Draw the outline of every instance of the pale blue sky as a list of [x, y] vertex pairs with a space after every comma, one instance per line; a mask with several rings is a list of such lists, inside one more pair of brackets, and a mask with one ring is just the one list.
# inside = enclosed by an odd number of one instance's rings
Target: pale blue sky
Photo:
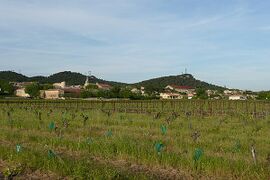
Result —
[[27, 75], [49, 75], [56, 72], [68, 70], [84, 73], [90, 70], [98, 77], [108, 80], [127, 82], [134, 82], [160, 76], [180, 74], [185, 68], [198, 79], [233, 88], [257, 90], [265, 90], [270, 89], [270, 85], [268, 81], [270, 77], [270, 34], [270, 1], [246, 0], [0, 0], [0, 70], [15, 70]]

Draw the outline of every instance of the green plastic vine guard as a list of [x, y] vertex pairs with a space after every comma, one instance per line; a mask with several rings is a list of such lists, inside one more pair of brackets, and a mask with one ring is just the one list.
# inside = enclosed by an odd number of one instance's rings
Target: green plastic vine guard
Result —
[[50, 122], [49, 127], [49, 128], [51, 131], [55, 129], [55, 123], [54, 122]]
[[164, 125], [161, 126], [162, 135], [165, 135], [167, 132], [167, 127]]
[[201, 158], [203, 154], [203, 150], [200, 148], [196, 148], [194, 152], [193, 160], [196, 162]]
[[19, 153], [21, 152], [21, 145], [17, 144], [16, 147], [16, 152]]
[[51, 159], [56, 157], [56, 155], [52, 150], [48, 150], [48, 157]]
[[88, 145], [92, 144], [93, 141], [92, 138], [88, 137], [87, 139], [86, 137], [86, 142]]
[[111, 137], [112, 135], [112, 131], [110, 130], [108, 130], [105, 135], [108, 137]]
[[160, 141], [161, 142], [157, 142], [155, 145], [155, 148], [159, 155], [164, 147], [164, 144]]

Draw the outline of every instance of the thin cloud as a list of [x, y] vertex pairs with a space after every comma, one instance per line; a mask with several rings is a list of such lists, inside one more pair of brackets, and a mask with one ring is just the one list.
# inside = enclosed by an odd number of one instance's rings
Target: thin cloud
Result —
[[44, 50], [27, 49], [21, 48], [12, 48], [0, 47], [0, 50], [10, 51], [15, 52], [13, 51], [24, 52], [28, 53], [41, 54], [56, 55], [72, 56], [75, 57], [86, 57], [78, 54], [74, 54], [63, 52], [48, 51]]

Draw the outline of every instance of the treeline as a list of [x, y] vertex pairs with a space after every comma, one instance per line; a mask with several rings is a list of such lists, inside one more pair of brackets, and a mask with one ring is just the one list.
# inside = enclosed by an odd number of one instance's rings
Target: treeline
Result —
[[157, 97], [155, 96], [144, 96], [138, 93], [132, 93], [129, 88], [122, 88], [118, 86], [114, 86], [111, 90], [101, 90], [94, 88], [89, 89], [82, 91], [80, 97], [83, 98], [122, 98], [134, 100], [138, 100], [153, 99], [157, 99]]
[[8, 83], [10, 82], [0, 79], [0, 96], [11, 95], [13, 94], [14, 90], [13, 86]]
[[54, 86], [50, 84], [46, 84], [32, 83], [34, 84], [27, 85], [25, 88], [25, 92], [29, 94], [32, 97], [39, 97], [40, 95], [40, 90], [46, 90], [54, 88], [52, 87]]
[[270, 100], [270, 91], [263, 91], [259, 93], [257, 99], [262, 100]]

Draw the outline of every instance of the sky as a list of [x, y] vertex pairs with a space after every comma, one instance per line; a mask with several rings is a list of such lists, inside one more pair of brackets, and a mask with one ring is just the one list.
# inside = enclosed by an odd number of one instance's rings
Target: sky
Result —
[[195, 78], [218, 85], [247, 90], [270, 90], [270, 85], [268, 81], [270, 77], [270, 1], [246, 0], [45, 0], [0, 0], [0, 70], [12, 70], [29, 76], [40, 75], [48, 75], [67, 70], [84, 73], [91, 71], [93, 75], [103, 79], [130, 83], [136, 82], [156, 77], [181, 74], [187, 68], [188, 73], [193, 74]]

